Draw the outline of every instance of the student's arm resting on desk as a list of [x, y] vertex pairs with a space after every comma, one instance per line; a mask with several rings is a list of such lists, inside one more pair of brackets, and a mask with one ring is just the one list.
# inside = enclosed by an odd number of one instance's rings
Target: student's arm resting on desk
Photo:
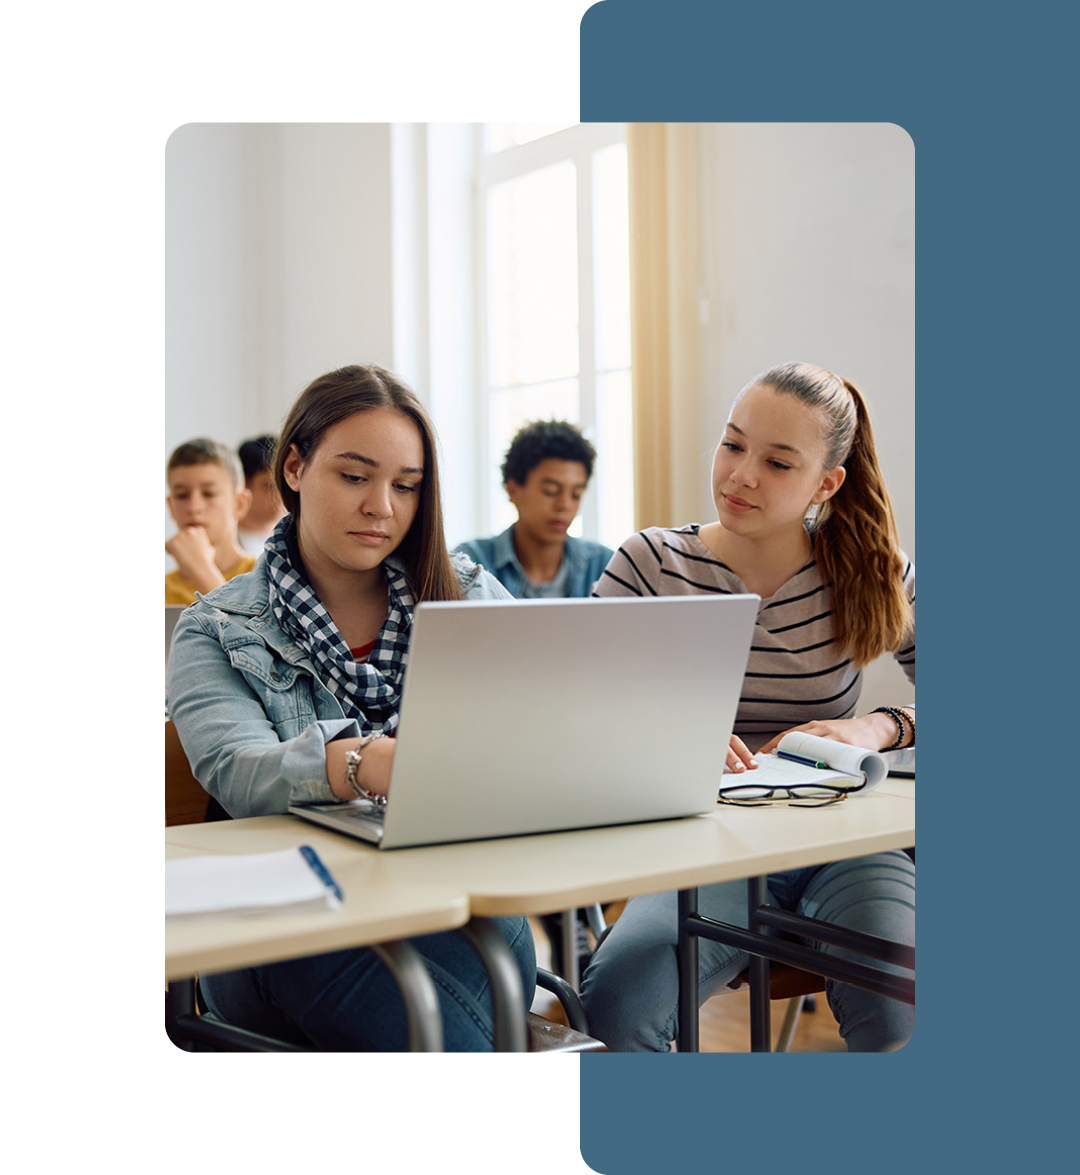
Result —
[[[873, 750], [884, 750], [895, 742], [897, 735], [897, 724], [887, 713], [872, 713], [853, 719], [812, 721], [777, 734], [757, 752], [764, 755], [774, 750], [783, 736], [795, 730], [842, 743]], [[901, 745], [910, 746], [910, 730], [905, 735], [905, 740]], [[914, 709], [910, 705], [904, 709]]]
[[[368, 743], [362, 750], [360, 764], [356, 774], [357, 781], [368, 793], [384, 796], [388, 794], [396, 740], [389, 738], [379, 738]], [[339, 739], [327, 743], [325, 749], [326, 773], [335, 797], [344, 800], [356, 799], [356, 795], [345, 779], [347, 752], [360, 744], [356, 739]]]
[[[882, 750], [892, 746], [897, 736], [897, 724], [887, 712], [873, 712], [857, 718], [820, 721], [813, 721], [791, 729], [803, 731], [840, 742], [875, 750]], [[912, 607], [911, 631], [903, 646], [892, 655], [913, 687], [915, 683], [915, 632], [914, 628], [915, 598], [915, 575], [913, 565], [905, 556], [904, 588]], [[787, 730], [778, 734], [760, 749], [760, 753], [768, 753], [774, 749]], [[914, 745], [914, 727], [906, 727], [901, 747]], [[909, 712], [914, 717], [915, 703], [900, 702], [889, 704]]]
[[256, 640], [236, 642], [228, 653], [213, 631], [217, 623], [210, 607], [183, 614], [176, 628], [168, 666], [168, 708], [196, 779], [235, 817], [285, 813], [290, 803], [332, 802], [336, 797], [327, 781], [327, 743], [346, 738], [343, 750], [355, 745], [361, 731], [356, 721], [343, 716], [318, 718], [311, 683], [296, 681], [302, 670], [276, 659], [268, 648]]

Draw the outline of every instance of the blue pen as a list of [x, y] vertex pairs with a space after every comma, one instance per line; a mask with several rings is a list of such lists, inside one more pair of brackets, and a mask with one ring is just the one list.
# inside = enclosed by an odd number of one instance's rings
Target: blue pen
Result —
[[301, 845], [298, 849], [305, 860], [323, 883], [335, 896], [340, 901], [344, 901], [344, 896], [339, 886], [314, 849], [307, 845]]
[[820, 769], [828, 769], [828, 765], [825, 762], [811, 759], [781, 750], [777, 750], [778, 757], [795, 762], [803, 765]]

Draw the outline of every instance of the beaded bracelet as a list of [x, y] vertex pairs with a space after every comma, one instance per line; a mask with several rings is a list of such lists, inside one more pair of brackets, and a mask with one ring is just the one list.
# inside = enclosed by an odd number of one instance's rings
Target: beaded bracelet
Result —
[[911, 731], [911, 736], [910, 745], [915, 745], [915, 724], [914, 715], [911, 707], [901, 707], [900, 710], [904, 717], [906, 718]]
[[874, 709], [871, 713], [875, 713], [879, 712], [886, 713], [891, 717], [898, 727], [898, 735], [895, 741], [887, 747], [882, 749], [889, 751], [899, 748], [903, 744], [906, 732], [905, 720], [902, 711], [892, 707], [885, 706], [881, 706]]

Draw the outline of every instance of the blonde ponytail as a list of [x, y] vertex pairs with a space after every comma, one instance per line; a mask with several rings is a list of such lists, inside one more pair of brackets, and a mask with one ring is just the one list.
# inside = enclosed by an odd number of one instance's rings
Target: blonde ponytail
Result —
[[838, 492], [820, 506], [811, 524], [813, 552], [825, 582], [830, 585], [835, 644], [859, 667], [902, 647], [911, 627], [911, 608], [903, 587], [904, 574], [894, 513], [878, 462], [868, 413], [861, 392], [850, 382], [808, 363], [792, 363], [766, 371], [747, 386], [765, 385], [781, 393], [794, 395], [823, 414], [826, 447], [825, 470], [844, 464], [846, 477]]

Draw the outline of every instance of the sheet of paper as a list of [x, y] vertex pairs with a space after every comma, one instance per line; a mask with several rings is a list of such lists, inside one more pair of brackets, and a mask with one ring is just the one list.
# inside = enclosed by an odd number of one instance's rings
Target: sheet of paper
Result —
[[334, 891], [312, 867], [299, 848], [294, 848], [271, 853], [244, 855], [211, 855], [166, 861], [165, 917], [185, 917], [241, 913], [276, 912], [298, 909], [337, 908], [340, 903]]

